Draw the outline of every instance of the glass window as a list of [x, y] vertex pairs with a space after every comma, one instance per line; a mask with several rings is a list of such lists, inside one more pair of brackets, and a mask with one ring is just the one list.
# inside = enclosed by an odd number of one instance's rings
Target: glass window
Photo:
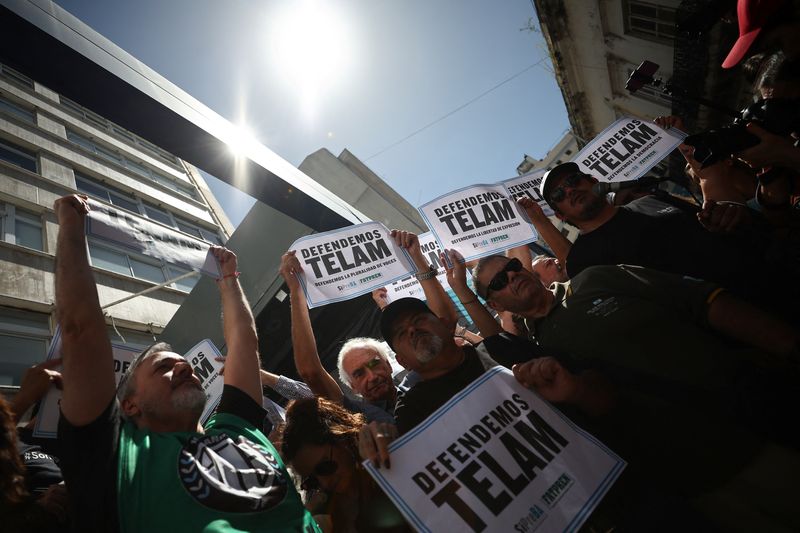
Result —
[[7, 99], [0, 97], [0, 111], [9, 113], [28, 122], [34, 122], [34, 113]]
[[[176, 289], [187, 292], [190, 292], [199, 280], [199, 274], [196, 273], [193, 275], [175, 282], [172, 284]], [[188, 272], [174, 267], [169, 267], [169, 271], [170, 279], [173, 279]]]
[[95, 146], [94, 142], [87, 138], [73, 131], [68, 129], [67, 132], [67, 137], [70, 141], [79, 145], [92, 152], [95, 152]]
[[93, 243], [89, 243], [90, 254], [93, 266], [101, 268], [129, 276], [131, 275], [131, 271], [126, 254], [110, 250], [105, 248], [99, 247]]
[[125, 160], [125, 166], [129, 169], [143, 177], [149, 179], [153, 179], [151, 173], [149, 169], [139, 164], [129, 160]]
[[0, 64], [0, 74], [9, 79], [10, 79], [19, 84], [28, 87], [33, 88], [33, 81], [28, 77], [4, 65]]
[[109, 192], [110, 202], [114, 205], [133, 212], [139, 214], [139, 208], [138, 204], [133, 198], [127, 197], [117, 193]]
[[32, 153], [7, 141], [0, 141], [0, 159], [30, 171], [35, 173], [37, 170], [36, 156]]
[[651, 3], [631, 0], [625, 0], [623, 4], [625, 19], [626, 33], [654, 41], [672, 43], [675, 33], [675, 9]]
[[15, 218], [15, 238], [16, 244], [41, 251], [43, 251], [43, 239], [41, 218], [33, 214], [30, 214], [20, 210], [17, 207]]
[[122, 157], [117, 153], [105, 148], [95, 144], [95, 152], [106, 159], [114, 162], [118, 164], [123, 165], [124, 161]]
[[76, 172], [76, 185], [78, 190], [87, 194], [104, 200], [109, 201], [109, 193], [101, 186], [82, 176], [79, 176]]
[[7, 308], [0, 308], [0, 385], [6, 385], [19, 386], [23, 374], [27, 368], [38, 362], [43, 361], [46, 357], [50, 334], [49, 325], [49, 318], [47, 314], [15, 310]]
[[140, 209], [136, 198], [117, 189], [76, 172], [76, 185], [78, 190], [85, 193], [96, 197], [117, 206], [135, 213], [140, 214]]
[[170, 216], [168, 213], [146, 203], [144, 207], [147, 217], [165, 224], [171, 227], [175, 227]]
[[164, 273], [161, 267], [131, 257], [129, 258], [133, 271], [135, 277], [156, 283], [162, 283], [166, 281]]

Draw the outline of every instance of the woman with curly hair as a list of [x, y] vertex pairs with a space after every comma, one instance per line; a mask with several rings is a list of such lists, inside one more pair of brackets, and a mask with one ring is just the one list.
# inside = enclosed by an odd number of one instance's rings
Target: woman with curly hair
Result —
[[301, 487], [306, 491], [322, 490], [329, 494], [327, 512], [330, 516], [334, 532], [377, 532], [388, 533], [412, 531], [400, 513], [361, 465], [358, 452], [358, 432], [365, 422], [363, 415], [349, 412], [340, 405], [319, 397], [296, 400], [290, 403], [286, 412], [286, 424], [283, 430], [282, 445], [283, 456], [302, 479]]

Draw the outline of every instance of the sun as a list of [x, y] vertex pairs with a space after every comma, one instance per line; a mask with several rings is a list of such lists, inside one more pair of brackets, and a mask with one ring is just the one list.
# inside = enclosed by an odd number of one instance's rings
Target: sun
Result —
[[283, 11], [271, 14], [268, 26], [270, 58], [276, 74], [284, 79], [292, 90], [299, 96], [304, 107], [315, 107], [321, 97], [333, 89], [346, 75], [352, 61], [353, 49], [350, 30], [342, 13], [334, 9], [329, 2], [321, 0], [300, 0], [288, 3]]

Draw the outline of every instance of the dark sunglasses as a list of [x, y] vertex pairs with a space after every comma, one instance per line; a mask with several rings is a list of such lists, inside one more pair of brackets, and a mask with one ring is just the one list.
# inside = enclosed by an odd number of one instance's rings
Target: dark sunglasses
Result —
[[489, 283], [487, 289], [487, 297], [490, 291], [499, 291], [506, 287], [509, 283], [508, 272], [520, 272], [523, 267], [521, 261], [516, 258], [511, 258], [502, 269], [495, 274]]
[[301, 488], [306, 491], [318, 490], [320, 486], [318, 476], [329, 476], [336, 472], [338, 468], [338, 463], [332, 459], [333, 455], [333, 445], [331, 444], [330, 456], [329, 459], [319, 462], [314, 468], [312, 473], [301, 481]]
[[566, 188], [575, 188], [582, 179], [589, 175], [581, 173], [576, 173], [564, 178], [559, 186], [550, 191], [548, 195], [549, 202], [554, 203], [558, 203], [562, 201], [566, 198]]

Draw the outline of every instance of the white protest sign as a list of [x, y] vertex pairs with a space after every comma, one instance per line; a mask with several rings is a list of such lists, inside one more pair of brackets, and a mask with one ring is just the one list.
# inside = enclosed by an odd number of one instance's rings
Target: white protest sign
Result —
[[546, 216], [552, 216], [554, 213], [552, 209], [541, 196], [539, 191], [540, 183], [547, 170], [537, 170], [514, 178], [512, 178], [501, 182], [506, 188], [513, 200], [516, 201], [523, 197], [527, 197], [538, 203]]
[[206, 404], [200, 419], [201, 425], [205, 423], [218, 405], [222, 395], [224, 383], [224, 378], [219, 372], [225, 363], [215, 360], [222, 355], [210, 339], [205, 339], [196, 345], [183, 356], [190, 364], [195, 374], [200, 381], [206, 396]]
[[[199, 422], [204, 423], [219, 403], [222, 394], [223, 380], [218, 371], [224, 365], [214, 360], [221, 355], [211, 341], [206, 339], [190, 350], [185, 356], [192, 366], [195, 373], [200, 380], [207, 397], [206, 406]], [[34, 428], [33, 435], [37, 437], [56, 438], [60, 408], [61, 391], [52, 386], [42, 400]], [[117, 385], [133, 360], [142, 350], [112, 343], [112, 352], [114, 361], [115, 383]], [[61, 357], [61, 334], [58, 325], [47, 356], [48, 360]]]
[[390, 445], [392, 468], [378, 470], [369, 462], [364, 462], [367, 469], [415, 529], [422, 532], [457, 531], [519, 531], [526, 532], [577, 531], [620, 474], [626, 464], [621, 458], [533, 393], [519, 384], [508, 369], [496, 366], [485, 373], [415, 428]]
[[[60, 402], [62, 395], [61, 391], [52, 386], [41, 402], [34, 427], [33, 435], [37, 437], [50, 438], [57, 438], [58, 421], [60, 416]], [[114, 362], [115, 382], [117, 385], [128, 367], [140, 350], [112, 343], [112, 351]], [[47, 356], [47, 360], [61, 357], [61, 333], [60, 326], [57, 326]]]
[[[418, 236], [420, 248], [423, 254], [431, 265], [437, 268], [437, 279], [442, 286], [446, 289], [448, 285], [444, 266], [440, 263], [439, 256], [441, 249], [433, 234], [429, 231]], [[387, 298], [389, 302], [406, 297], [412, 297], [424, 300], [425, 296], [421, 285], [414, 275], [412, 275], [395, 282], [387, 287]]]
[[190, 269], [216, 278], [220, 277], [219, 267], [216, 260], [209, 251], [210, 244], [149, 220], [134, 216], [123, 210], [89, 198], [90, 209], [87, 219], [87, 234], [107, 240], [134, 251], [150, 257], [161, 259], [170, 264], [180, 265]]
[[289, 250], [294, 250], [304, 272], [298, 276], [310, 308], [350, 299], [388, 285], [417, 271], [405, 249], [397, 246], [388, 229], [382, 224], [374, 221], [327, 232], [303, 237], [292, 244]]
[[670, 154], [682, 141], [686, 134], [674, 128], [665, 131], [654, 123], [630, 117], [623, 117], [611, 124], [577, 154], [573, 160], [584, 173], [590, 174], [602, 182], [610, 182], [634, 180], [642, 176], [655, 165]]
[[461, 253], [466, 261], [501, 252], [536, 240], [537, 236], [535, 229], [508, 194], [503, 183], [472, 185], [441, 196], [419, 207], [419, 211], [441, 246], [447, 249], [454, 249]]

